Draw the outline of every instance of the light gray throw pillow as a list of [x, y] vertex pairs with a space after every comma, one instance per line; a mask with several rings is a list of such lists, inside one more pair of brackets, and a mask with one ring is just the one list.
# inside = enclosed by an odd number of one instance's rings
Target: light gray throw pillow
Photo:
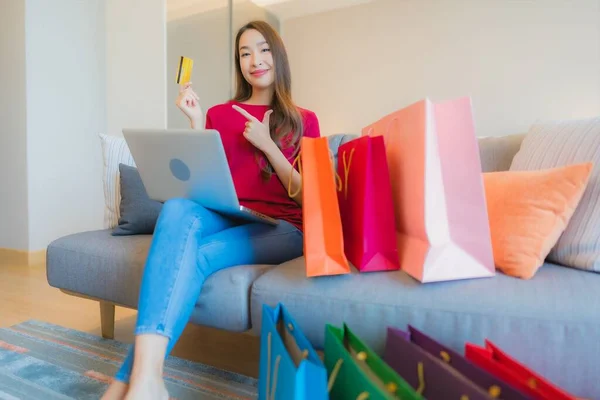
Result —
[[587, 162], [592, 162], [594, 166], [585, 192], [566, 229], [547, 258], [550, 261], [567, 266], [596, 272], [600, 272], [600, 117], [586, 119], [541, 123], [537, 123], [532, 126], [523, 141], [520, 149], [515, 156], [509, 170], [536, 170]]

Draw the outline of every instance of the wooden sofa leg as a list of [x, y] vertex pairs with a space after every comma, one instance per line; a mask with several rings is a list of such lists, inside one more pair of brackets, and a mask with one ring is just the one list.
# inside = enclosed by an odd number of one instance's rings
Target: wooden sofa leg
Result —
[[108, 302], [100, 301], [101, 329], [103, 338], [114, 339], [115, 313], [115, 305]]

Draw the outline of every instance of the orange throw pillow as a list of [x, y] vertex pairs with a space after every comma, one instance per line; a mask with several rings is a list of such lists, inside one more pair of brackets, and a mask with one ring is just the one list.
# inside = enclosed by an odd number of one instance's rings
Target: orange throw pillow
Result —
[[528, 280], [533, 277], [565, 229], [585, 191], [592, 168], [592, 162], [534, 171], [511, 171], [483, 173], [494, 259], [496, 268], [506, 274]]

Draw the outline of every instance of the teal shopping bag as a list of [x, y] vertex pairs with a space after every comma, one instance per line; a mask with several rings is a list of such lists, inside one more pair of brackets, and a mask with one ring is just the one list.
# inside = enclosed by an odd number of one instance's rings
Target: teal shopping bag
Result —
[[325, 366], [312, 346], [282, 303], [273, 308], [263, 304], [262, 317], [258, 400], [328, 400], [327, 383], [327, 372]]

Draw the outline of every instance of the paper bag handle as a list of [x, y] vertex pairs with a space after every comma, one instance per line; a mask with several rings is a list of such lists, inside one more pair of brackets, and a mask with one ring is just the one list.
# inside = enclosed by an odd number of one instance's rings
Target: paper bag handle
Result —
[[346, 151], [343, 151], [342, 155], [344, 170], [344, 198], [347, 199], [348, 185], [348, 178], [351, 164], [355, 148], [350, 149], [350, 155], [348, 161], [346, 159]]
[[277, 379], [280, 361], [281, 361], [281, 355], [276, 356], [275, 365], [273, 376], [273, 380], [272, 387], [270, 387], [271, 367], [271, 351], [272, 333], [269, 331], [267, 341], [267, 367], [266, 390], [266, 399], [271, 400], [275, 398], [276, 389], [277, 385]]
[[[329, 377], [328, 384], [328, 392], [331, 392], [336, 380], [342, 365], [344, 359], [338, 359]], [[356, 398], [356, 400], [365, 400], [369, 399], [370, 394], [365, 391], [360, 393]], [[395, 385], [390, 382], [385, 388], [392, 394], [396, 389]], [[367, 355], [363, 352], [359, 352], [356, 357], [358, 360], [362, 361], [366, 360]]]
[[[338, 359], [330, 375], [328, 382], [328, 392], [331, 392], [342, 365], [344, 359]], [[417, 367], [418, 371], [419, 387], [415, 390], [419, 395], [423, 395], [425, 389], [424, 368], [423, 363], [419, 362]], [[365, 400], [369, 398], [369, 392], [362, 392], [357, 396], [356, 400]], [[394, 393], [396, 389], [396, 387], [394, 383], [391, 382], [386, 385], [386, 388], [389, 392]], [[365, 361], [367, 357], [366, 352], [358, 352], [356, 358], [361, 361]]]
[[299, 172], [302, 175], [301, 171], [302, 167], [301, 160], [301, 156], [300, 151], [297, 156], [295, 158], [293, 162], [290, 170], [290, 174], [288, 184], [288, 194], [290, 198], [293, 198], [297, 196], [300, 192], [302, 188], [302, 181], [297, 190], [296, 192], [292, 194], [291, 191], [291, 184], [295, 165], [298, 164]]
[[332, 164], [332, 168], [334, 168], [334, 179], [336, 183], [336, 188], [338, 192], [341, 192], [343, 183], [341, 178], [337, 172], [336, 168], [335, 170], [333, 151], [329, 150], [331, 163]]
[[[329, 377], [328, 384], [328, 393], [330, 393], [333, 386], [341, 368], [343, 361], [343, 359], [338, 359]], [[368, 399], [370, 394], [369, 393], [365, 391], [366, 392], [362, 392], [357, 396], [356, 400], [366, 400]]]
[[417, 363], [417, 370], [419, 383], [419, 387], [415, 390], [419, 395], [423, 395], [425, 388], [424, 371], [424, 367], [422, 362]]
[[[488, 389], [488, 394], [493, 398], [499, 398], [502, 392], [502, 389], [497, 385], [491, 385]], [[450, 354], [446, 351], [442, 350], [441, 352], [440, 350], [440, 357], [445, 363], [450, 364], [451, 360]]]
[[[290, 170], [290, 174], [288, 182], [288, 197], [293, 198], [299, 194], [301, 189], [302, 189], [303, 183], [301, 182], [296, 192], [292, 194], [291, 191], [291, 184], [293, 175], [294, 167], [298, 163], [299, 171], [300, 175], [302, 176], [301, 150], [300, 150], [294, 160], [292, 164], [292, 168]], [[341, 178], [338, 173], [334, 169], [334, 176], [337, 190], [339, 193], [342, 189], [342, 182]], [[329, 148], [330, 159], [333, 167], [333, 162], [334, 158], [333, 153]]]
[[[273, 375], [273, 380], [272, 385], [270, 384], [271, 372], [272, 333], [273, 332], [269, 332], [267, 338], [267, 366], [266, 389], [266, 400], [274, 400], [277, 386], [277, 380], [279, 367], [281, 359], [281, 354], [276, 357], [274, 370]], [[303, 360], [307, 358], [310, 350], [306, 349], [301, 352]], [[293, 327], [290, 322], [288, 329], [293, 332]]]
[[338, 359], [338, 360], [333, 368], [328, 380], [328, 392], [331, 392], [331, 388], [332, 389], [340, 369], [343, 362], [343, 359]]

